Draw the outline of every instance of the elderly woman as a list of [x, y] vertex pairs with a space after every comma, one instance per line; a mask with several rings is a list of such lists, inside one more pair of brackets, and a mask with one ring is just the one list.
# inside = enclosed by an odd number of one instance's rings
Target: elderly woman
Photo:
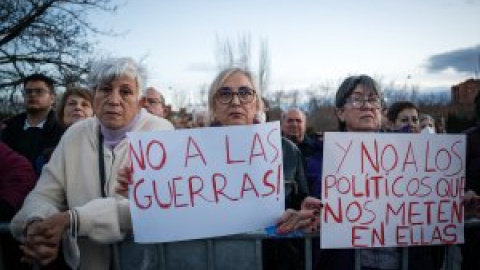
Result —
[[57, 118], [60, 124], [66, 128], [70, 127], [74, 123], [80, 120], [94, 116], [93, 115], [93, 96], [91, 91], [86, 88], [78, 87], [73, 87], [67, 89], [63, 95], [58, 105], [56, 110]]
[[[258, 117], [264, 110], [263, 104], [251, 74], [243, 69], [235, 68], [229, 68], [219, 73], [211, 85], [208, 98], [209, 114], [209, 126], [248, 125], [259, 123]], [[301, 154], [297, 147], [290, 141], [282, 138], [283, 163], [286, 203], [287, 209], [277, 223], [277, 233], [282, 234], [301, 229], [311, 232], [317, 230], [318, 219], [313, 218], [315, 214], [319, 217], [320, 201], [307, 196], [307, 186], [303, 170]], [[265, 243], [263, 250], [264, 269], [303, 269], [303, 257], [298, 247], [302, 247], [303, 243], [300, 239], [297, 244], [284, 243], [288, 241], [272, 241]], [[130, 170], [126, 167], [119, 171], [119, 184], [116, 189], [118, 193], [126, 197], [128, 188]]]
[[[237, 68], [231, 68], [221, 71], [211, 85], [208, 98], [209, 114], [210, 123], [214, 126], [247, 125], [258, 123], [257, 117], [263, 112], [263, 105], [259, 91], [254, 82], [252, 75], [247, 71]], [[285, 190], [285, 202], [286, 208], [289, 208], [280, 220], [277, 231], [281, 233], [301, 228], [311, 220], [308, 216], [302, 216], [300, 212], [292, 209], [300, 209], [303, 200], [307, 195], [308, 189], [303, 169], [301, 153], [297, 147], [291, 142], [282, 138], [283, 163]], [[263, 246], [263, 255], [264, 269], [302, 269], [303, 267], [301, 252], [302, 243], [294, 242], [284, 243], [273, 240], [266, 240]]]
[[419, 119], [419, 111], [417, 106], [410, 102], [406, 101], [400, 101], [394, 103], [388, 108], [387, 115], [388, 120], [392, 131], [398, 132], [415, 133], [420, 132]]
[[[378, 85], [371, 77], [364, 75], [352, 76], [344, 80], [337, 91], [335, 99], [336, 111], [340, 131], [351, 132], [379, 132], [381, 127], [383, 95]], [[401, 258], [400, 249], [396, 248], [373, 248], [361, 250], [361, 263], [362, 269], [374, 270], [387, 269], [401, 269]], [[439, 269], [443, 263], [439, 256], [443, 250], [436, 247], [427, 247], [415, 247], [409, 248], [409, 261], [408, 269], [415, 269], [430, 270]], [[345, 249], [343, 250], [321, 250], [316, 262], [315, 269], [327, 269], [331, 270], [340, 269], [354, 269], [354, 251]], [[409, 121], [410, 123], [415, 114], [409, 114]]]
[[[93, 116], [93, 110], [92, 106], [93, 100], [93, 95], [88, 89], [79, 87], [74, 87], [72, 88], [68, 88], [63, 95], [57, 107], [56, 116], [60, 126], [66, 129], [76, 122], [83, 119], [88, 118]], [[45, 164], [48, 162], [55, 147], [51, 147], [44, 150], [40, 156], [39, 155], [35, 161], [35, 171], [40, 172]]]
[[[211, 126], [247, 125], [259, 123], [257, 117], [263, 110], [263, 103], [260, 94], [255, 85], [253, 77], [249, 72], [239, 68], [231, 68], [221, 71], [210, 87], [208, 100], [209, 112], [209, 121]], [[291, 142], [282, 138], [282, 144], [284, 168], [286, 208], [300, 209], [301, 203], [308, 193], [307, 185], [304, 174], [302, 163], [301, 154], [296, 146]]]
[[67, 263], [74, 269], [112, 269], [115, 253], [113, 244], [121, 241], [131, 228], [131, 223], [127, 200], [115, 193], [117, 178], [117, 171], [127, 163], [127, 144], [126, 133], [132, 131], [166, 130], [174, 128], [169, 121], [151, 115], [142, 110], [140, 102], [146, 79], [145, 69], [130, 58], [114, 58], [101, 61], [92, 67], [89, 77], [89, 85], [94, 94], [93, 105], [96, 117], [87, 119], [74, 125], [66, 131], [54, 152], [49, 163], [45, 166], [36, 186], [26, 199], [22, 208], [12, 220], [11, 229], [14, 236], [23, 242], [22, 248], [26, 262], [48, 265], [59, 253], [59, 247], [62, 246]]

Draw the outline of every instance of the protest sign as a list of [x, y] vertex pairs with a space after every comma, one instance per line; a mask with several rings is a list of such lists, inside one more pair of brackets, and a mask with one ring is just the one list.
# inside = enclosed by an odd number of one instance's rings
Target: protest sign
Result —
[[135, 241], [143, 243], [152, 242], [164, 242], [211, 237], [245, 232], [264, 228], [275, 223], [284, 211], [284, 198], [281, 136], [279, 122], [274, 122], [257, 125], [220, 127], [156, 132], [134, 132], [128, 134], [129, 144], [129, 156], [133, 170], [133, 185], [128, 189]]
[[437, 135], [335, 132], [325, 134], [322, 182], [322, 199], [324, 203], [321, 219], [321, 248], [327, 248], [408, 246], [444, 244], [464, 243], [463, 226], [464, 219], [461, 198], [464, 194], [465, 180], [465, 155], [466, 143], [464, 135]]

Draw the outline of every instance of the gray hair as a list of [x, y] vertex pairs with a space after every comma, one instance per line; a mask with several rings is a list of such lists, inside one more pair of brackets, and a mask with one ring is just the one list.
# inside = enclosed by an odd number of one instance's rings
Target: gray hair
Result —
[[356, 76], [351, 76], [345, 79], [340, 86], [336, 93], [335, 102], [336, 108], [342, 108], [346, 103], [348, 98], [352, 93], [359, 84], [367, 89], [368, 89], [374, 93], [381, 99], [382, 103], [382, 107], [385, 107], [385, 103], [383, 97], [383, 93], [380, 88], [378, 84], [374, 79], [367, 75], [360, 75]]
[[306, 116], [305, 111], [304, 113], [301, 109], [295, 108], [292, 108], [288, 109], [283, 112], [282, 112], [281, 116], [281, 120], [284, 121], [288, 113], [292, 112], [294, 111], [299, 112], [302, 117], [305, 123], [306, 121]]
[[88, 87], [94, 91], [101, 85], [108, 83], [117, 78], [122, 76], [126, 76], [135, 80], [137, 84], [139, 90], [138, 97], [139, 100], [146, 90], [145, 86], [147, 78], [147, 72], [145, 67], [131, 58], [127, 57], [123, 57], [121, 58], [109, 58], [100, 60], [96, 62], [92, 65], [91, 70], [87, 79]]
[[251, 83], [255, 91], [257, 107], [257, 112], [263, 110], [263, 104], [260, 93], [259, 89], [256, 85], [253, 75], [248, 71], [244, 69], [237, 67], [232, 67], [223, 70], [216, 76], [209, 89], [208, 100], [208, 125], [216, 121], [214, 108], [215, 102], [214, 98], [216, 93], [219, 89], [229, 77], [236, 73], [240, 73], [246, 76]]
[[148, 91], [152, 91], [158, 94], [160, 97], [162, 104], [166, 105], [165, 104], [165, 99], [162, 93], [157, 88], [153, 87], [147, 87], [144, 92], [143, 95], [144, 96], [146, 96], [148, 93]]
[[431, 123], [435, 123], [435, 120], [431, 115], [427, 114], [421, 114], [419, 117], [419, 121], [421, 122], [427, 119], [431, 121], [433, 122]]

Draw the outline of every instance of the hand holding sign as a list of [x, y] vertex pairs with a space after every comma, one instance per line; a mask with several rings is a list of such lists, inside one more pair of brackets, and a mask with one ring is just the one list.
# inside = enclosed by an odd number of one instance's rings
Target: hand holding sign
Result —
[[325, 137], [322, 182], [322, 198], [324, 205], [322, 216], [322, 247], [342, 248], [347, 247], [373, 247], [454, 244], [463, 242], [463, 228], [464, 214], [461, 201], [465, 185], [465, 135], [431, 135], [427, 136], [414, 134], [326, 133]]
[[[280, 129], [278, 121], [265, 124], [195, 129], [153, 133], [129, 133], [129, 154], [133, 169], [132, 184], [129, 189], [130, 204], [135, 240], [139, 242], [166, 242], [217, 236], [239, 233], [262, 229], [273, 224], [284, 211], [284, 200], [283, 167]], [[128, 186], [128, 170], [120, 170], [119, 175], [119, 185], [117, 189], [122, 195]], [[291, 213], [286, 219], [293, 228], [303, 218], [304, 214]]]
[[293, 231], [301, 230], [305, 232], [310, 233], [318, 231], [320, 226], [320, 216], [322, 204], [320, 200], [316, 198], [312, 197], [307, 197], [302, 201], [301, 210], [297, 211], [292, 209], [287, 209], [277, 223], [276, 232], [278, 234], [285, 234], [289, 233]]
[[117, 185], [115, 189], [116, 193], [126, 198], [128, 198], [128, 192], [129, 186], [133, 184], [132, 179], [132, 169], [128, 166], [124, 166], [123, 168], [118, 171], [117, 178]]
[[320, 224], [321, 219], [322, 209], [323, 205], [321, 201], [321, 200], [318, 199], [313, 197], [307, 197], [302, 201], [301, 208], [302, 210], [313, 211], [313, 218], [311, 224], [305, 228], [304, 229], [305, 232], [307, 232], [311, 233], [316, 232], [320, 230], [321, 222]]
[[474, 190], [469, 190], [462, 199], [462, 204], [464, 205], [465, 209], [465, 217], [468, 218], [480, 218], [480, 196], [477, 195]]

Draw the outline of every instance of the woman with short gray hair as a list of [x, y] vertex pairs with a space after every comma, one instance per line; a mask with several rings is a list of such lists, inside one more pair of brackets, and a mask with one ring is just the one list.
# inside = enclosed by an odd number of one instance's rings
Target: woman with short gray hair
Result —
[[47, 265], [55, 259], [59, 253], [59, 248], [63, 247], [66, 262], [74, 269], [116, 269], [112, 262], [116, 260], [113, 244], [121, 242], [131, 229], [131, 222], [127, 199], [117, 195], [115, 191], [119, 169], [126, 165], [128, 145], [126, 133], [132, 131], [170, 130], [174, 127], [167, 120], [150, 115], [141, 109], [140, 100], [146, 77], [145, 68], [130, 58], [110, 58], [97, 62], [92, 68], [89, 77], [89, 85], [94, 94], [93, 105], [96, 116], [79, 122], [68, 129], [55, 150], [49, 162], [44, 168], [35, 188], [27, 197], [22, 208], [12, 220], [11, 229], [14, 236], [22, 242], [23, 261], [35, 264]]

